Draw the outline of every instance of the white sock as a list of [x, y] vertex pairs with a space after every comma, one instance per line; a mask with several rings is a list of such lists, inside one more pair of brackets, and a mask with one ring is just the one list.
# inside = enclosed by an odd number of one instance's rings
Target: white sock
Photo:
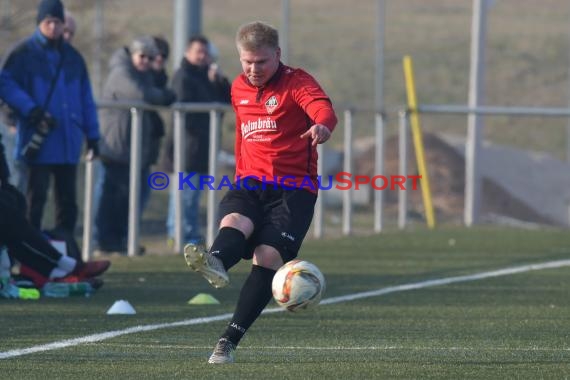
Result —
[[70, 271], [66, 271], [58, 267], [57, 267], [53, 269], [49, 276], [50, 280], [51, 279], [61, 278], [64, 277], [70, 273]]
[[6, 250], [3, 246], [0, 246], [0, 278], [9, 278], [11, 274], [11, 264], [10, 259]]
[[58, 262], [58, 267], [59, 269], [67, 272], [67, 274], [68, 274], [74, 270], [77, 264], [77, 261], [69, 256], [63, 255], [59, 261]]

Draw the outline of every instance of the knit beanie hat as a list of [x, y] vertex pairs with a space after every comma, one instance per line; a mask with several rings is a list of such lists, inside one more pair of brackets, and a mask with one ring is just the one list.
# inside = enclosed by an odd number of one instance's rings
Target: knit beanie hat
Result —
[[129, 47], [129, 51], [131, 54], [140, 53], [144, 54], [148, 56], [152, 57], [156, 56], [158, 52], [154, 39], [150, 36], [139, 36], [134, 39], [131, 43]]
[[37, 24], [41, 23], [46, 17], [50, 16], [59, 19], [64, 23], [64, 6], [60, 0], [42, 0], [38, 6]]
[[163, 37], [159, 36], [153, 36], [154, 42], [157, 49], [158, 54], [163, 55], [164, 59], [168, 59], [169, 53], [169, 45], [167, 41]]

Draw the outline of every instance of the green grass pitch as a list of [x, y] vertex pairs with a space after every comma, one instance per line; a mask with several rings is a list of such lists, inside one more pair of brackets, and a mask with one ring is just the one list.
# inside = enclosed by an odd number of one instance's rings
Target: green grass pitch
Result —
[[[568, 378], [570, 374], [570, 267], [562, 266], [470, 281], [457, 281], [449, 284], [397, 290], [387, 294], [325, 304], [305, 313], [274, 312], [262, 315], [236, 350], [236, 365], [214, 366], [205, 363], [228, 318], [214, 318], [232, 313], [238, 292], [248, 270], [248, 263], [241, 263], [230, 272], [232, 282], [228, 289], [213, 290], [197, 275], [187, 269], [180, 255], [150, 255], [142, 258], [114, 258], [104, 287], [90, 298], [44, 299], [37, 301], [0, 300], [0, 358], [8, 352], [16, 352], [16, 356], [0, 360], [0, 372], [5, 379], [163, 379], [254, 378], [304, 379], [441, 378], [461, 379], [470, 378]], [[570, 259], [570, 233], [554, 229], [537, 231], [483, 228], [469, 229], [449, 228], [432, 231], [389, 232], [374, 236], [307, 241], [300, 256], [317, 264], [328, 279], [325, 300], [391, 287], [488, 272], [501, 269]], [[138, 313], [130, 316], [108, 316], [105, 311], [118, 299], [128, 300]], [[118, 336], [57, 348], [45, 345], [110, 332], [123, 332]], [[195, 306], [186, 304], [191, 297], [202, 292], [210, 293], [220, 300], [220, 305]], [[156, 324], [162, 325], [149, 331], [137, 331]], [[38, 352], [26, 353], [28, 348], [35, 348]], [[186, 320], [186, 325], [169, 325]]]

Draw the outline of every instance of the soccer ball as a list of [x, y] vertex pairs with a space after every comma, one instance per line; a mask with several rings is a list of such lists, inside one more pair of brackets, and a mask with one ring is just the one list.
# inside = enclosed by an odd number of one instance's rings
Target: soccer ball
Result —
[[317, 266], [307, 261], [299, 260], [292, 260], [283, 265], [276, 273], [272, 282], [272, 293], [275, 300], [278, 305], [292, 312], [303, 310], [318, 304], [325, 289], [325, 280], [323, 275]]

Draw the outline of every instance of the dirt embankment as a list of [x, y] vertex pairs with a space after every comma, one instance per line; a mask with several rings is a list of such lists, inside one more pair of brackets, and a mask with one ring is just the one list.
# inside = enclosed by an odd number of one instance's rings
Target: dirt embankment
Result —
[[[463, 222], [465, 178], [465, 159], [456, 149], [434, 134], [424, 134], [424, 146], [434, 206], [438, 220], [459, 223]], [[521, 221], [552, 225], [556, 223], [550, 218], [539, 213], [532, 207], [516, 197], [491, 178], [484, 177], [481, 204], [481, 215], [498, 215], [516, 219]], [[398, 171], [398, 140], [395, 136], [387, 139], [385, 146], [385, 176], [403, 174]], [[370, 147], [357, 156], [354, 163], [355, 172], [368, 175], [374, 175], [374, 147]], [[408, 208], [411, 214], [424, 215], [424, 210], [420, 188], [416, 191], [410, 191], [408, 197]], [[397, 207], [398, 192], [387, 190], [384, 197], [388, 209]], [[410, 148], [408, 162], [408, 174], [418, 174], [414, 150]]]

